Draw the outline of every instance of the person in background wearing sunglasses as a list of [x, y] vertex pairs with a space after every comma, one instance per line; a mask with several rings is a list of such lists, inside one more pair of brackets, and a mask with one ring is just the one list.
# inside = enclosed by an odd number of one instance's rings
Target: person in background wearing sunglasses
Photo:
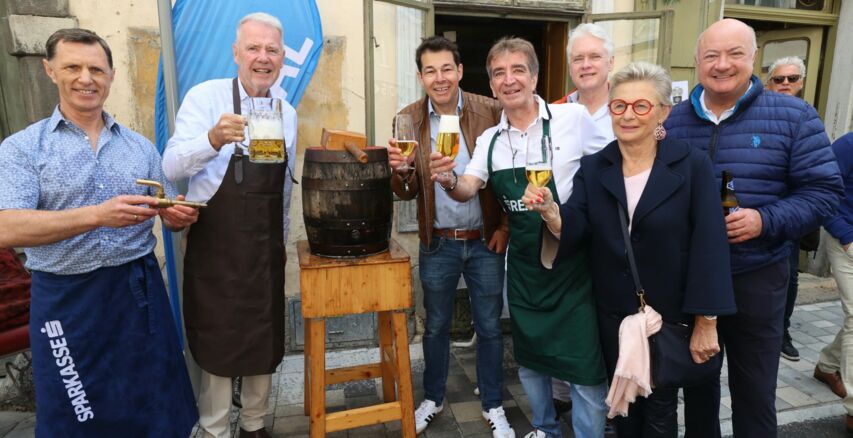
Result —
[[803, 60], [796, 56], [791, 56], [778, 59], [772, 64], [768, 72], [765, 88], [768, 90], [797, 97], [801, 97], [801, 93], [804, 85], [806, 70]]
[[[803, 87], [806, 69], [803, 60], [795, 56], [777, 59], [769, 69], [764, 89], [800, 98]], [[791, 243], [790, 268], [787, 298], [783, 326], [784, 330], [780, 356], [791, 361], [796, 361], [800, 359], [798, 350], [793, 344], [792, 339], [789, 333], [790, 321], [793, 312], [798, 290], [798, 274], [800, 239], [793, 239]], [[822, 375], [816, 372], [816, 377], [820, 379]]]

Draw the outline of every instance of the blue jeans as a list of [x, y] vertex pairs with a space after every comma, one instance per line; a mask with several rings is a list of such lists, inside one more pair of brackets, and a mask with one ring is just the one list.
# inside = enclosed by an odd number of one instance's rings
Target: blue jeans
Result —
[[503, 302], [504, 255], [491, 252], [482, 240], [456, 240], [434, 237], [429, 249], [421, 242], [419, 254], [420, 259], [420, 277], [424, 293], [424, 305], [426, 312], [425, 333], [423, 339], [425, 367], [423, 382], [426, 398], [440, 405], [444, 398], [449, 365], [450, 343], [449, 333], [453, 312], [455, 295], [460, 275], [463, 275], [469, 292], [474, 328], [477, 335], [476, 355], [477, 385], [480, 390], [481, 405], [484, 411], [501, 406], [503, 381], [502, 371], [503, 345], [500, 320]]
[[[570, 387], [573, 404], [572, 409], [572, 423], [575, 438], [601, 438], [604, 434], [605, 420], [607, 412], [605, 401], [607, 394], [607, 384], [603, 383], [593, 386], [586, 386], [572, 383]], [[519, 367], [519, 377], [529, 401], [530, 406], [533, 413], [533, 427], [547, 434], [548, 437], [561, 437], [560, 425], [553, 406], [551, 386], [551, 377], [524, 367]]]

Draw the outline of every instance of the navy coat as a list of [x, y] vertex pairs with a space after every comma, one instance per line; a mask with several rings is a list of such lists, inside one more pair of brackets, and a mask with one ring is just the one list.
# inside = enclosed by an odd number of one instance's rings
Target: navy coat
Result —
[[[631, 238], [641, 282], [646, 291], [646, 301], [668, 321], [691, 321], [694, 315], [723, 315], [736, 313], [727, 239], [718, 186], [715, 182], [712, 166], [707, 154], [693, 148], [686, 142], [675, 140], [660, 141], [648, 181], [635, 210], [631, 227]], [[621, 153], [615, 140], [598, 153], [581, 158], [581, 169], [575, 175], [572, 197], [561, 207], [562, 231], [557, 258], [564, 257], [588, 245], [594, 292], [599, 310], [622, 316], [637, 312], [638, 303], [627, 259], [616, 202], [627, 208]]]
[[735, 190], [741, 207], [756, 209], [761, 215], [762, 231], [759, 237], [731, 246], [732, 271], [735, 275], [752, 271], [788, 259], [791, 247], [790, 242], [815, 229], [834, 213], [844, 192], [843, 182], [823, 124], [814, 108], [801, 99], [765, 90], [759, 79], [753, 75], [751, 89], [737, 101], [733, 115], [717, 125], [708, 120], [702, 109], [700, 99], [704, 89], [700, 83], [692, 90], [690, 99], [674, 106], [665, 124], [670, 138], [686, 140], [694, 147], [710, 155], [718, 177], [725, 168], [733, 172]]

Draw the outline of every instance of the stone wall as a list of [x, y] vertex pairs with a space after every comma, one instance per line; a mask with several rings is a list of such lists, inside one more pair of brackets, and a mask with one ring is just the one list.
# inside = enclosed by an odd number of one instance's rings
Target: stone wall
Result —
[[4, 137], [36, 121], [49, 116], [58, 101], [58, 91], [44, 71], [42, 63], [45, 50], [45, 43], [50, 34], [59, 29], [77, 26], [77, 20], [69, 15], [68, 0], [8, 0], [0, 4], [0, 33], [5, 44], [0, 53], [0, 84], [2, 95], [0, 114], [3, 130], [0, 134]]

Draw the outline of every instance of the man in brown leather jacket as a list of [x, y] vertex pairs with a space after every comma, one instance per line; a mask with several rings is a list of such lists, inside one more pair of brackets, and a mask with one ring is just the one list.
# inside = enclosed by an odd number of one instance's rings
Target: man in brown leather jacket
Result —
[[[457, 173], [463, 172], [473, 153], [477, 138], [484, 130], [497, 124], [500, 117], [500, 106], [494, 99], [461, 91], [458, 86], [464, 71], [456, 45], [443, 37], [435, 36], [424, 40], [416, 51], [418, 77], [428, 95], [406, 107], [399, 113], [412, 115], [418, 145], [412, 155], [414, 170], [394, 171], [391, 181], [393, 191], [404, 200], [417, 198], [420, 245], [420, 276], [423, 288], [426, 317], [423, 345], [425, 362], [424, 380], [425, 399], [415, 413], [417, 433], [421, 433], [443, 408], [450, 345], [449, 332], [455, 294], [460, 274], [464, 276], [470, 294], [473, 320], [477, 338], [477, 378], [484, 420], [489, 422], [494, 438], [514, 438], [514, 432], [507, 422], [502, 406], [502, 369], [503, 347], [500, 322], [503, 302], [504, 254], [508, 239], [508, 227], [506, 217], [489, 185], [472, 199], [461, 203], [453, 200], [430, 179], [429, 156], [434, 149], [441, 115], [457, 115], [461, 130], [459, 152], [455, 160]], [[392, 138], [389, 149], [389, 163], [396, 170], [404, 159]]]

